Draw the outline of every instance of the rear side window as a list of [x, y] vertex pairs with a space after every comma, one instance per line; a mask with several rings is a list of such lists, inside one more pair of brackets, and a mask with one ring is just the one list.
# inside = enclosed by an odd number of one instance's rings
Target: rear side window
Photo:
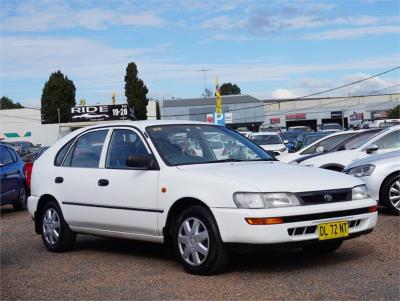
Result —
[[68, 154], [64, 162], [63, 166], [76, 167], [95, 168], [99, 167], [100, 158], [105, 139], [109, 130], [101, 130], [99, 131], [90, 132], [79, 137], [73, 148]]
[[18, 160], [18, 156], [17, 154], [13, 149], [9, 148], [8, 150], [10, 153], [13, 160], [13, 162], [17, 162]]
[[12, 158], [10, 153], [6, 147], [0, 147], [0, 164], [3, 165], [8, 165], [14, 163], [13, 158]]
[[70, 141], [64, 145], [58, 153], [56, 157], [54, 162], [55, 166], [61, 166], [62, 163], [64, 158], [73, 142], [75, 141], [73, 140]]

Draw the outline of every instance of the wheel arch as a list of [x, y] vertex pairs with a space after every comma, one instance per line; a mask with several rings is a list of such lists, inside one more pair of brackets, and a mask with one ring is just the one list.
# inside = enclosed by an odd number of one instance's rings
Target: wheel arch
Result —
[[379, 199], [380, 201], [383, 197], [383, 188], [385, 184], [388, 180], [391, 177], [397, 174], [399, 177], [399, 171], [395, 171], [391, 173], [385, 177], [380, 186], [379, 193]]
[[340, 164], [334, 163], [330, 163], [320, 166], [320, 168], [334, 171], [338, 171], [341, 172], [344, 168], [344, 166]]
[[175, 217], [184, 210], [189, 207], [197, 205], [205, 208], [210, 211], [211, 215], [212, 213], [209, 207], [202, 201], [197, 198], [191, 197], [183, 197], [174, 202], [172, 206], [170, 208], [168, 212], [165, 224], [163, 227], [163, 233], [164, 239], [167, 239], [171, 234], [171, 228], [174, 218]]
[[55, 201], [58, 205], [60, 207], [59, 203], [55, 197], [49, 194], [45, 194], [41, 196], [38, 202], [37, 207], [35, 213], [35, 231], [37, 234], [41, 234], [40, 215], [44, 207], [47, 203], [51, 201]]

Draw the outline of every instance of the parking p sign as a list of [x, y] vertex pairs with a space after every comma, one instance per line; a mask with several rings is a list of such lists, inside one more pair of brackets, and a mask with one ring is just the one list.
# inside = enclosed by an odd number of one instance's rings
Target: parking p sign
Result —
[[214, 112], [214, 122], [215, 124], [224, 126], [225, 124], [225, 114], [223, 113], [218, 113]]

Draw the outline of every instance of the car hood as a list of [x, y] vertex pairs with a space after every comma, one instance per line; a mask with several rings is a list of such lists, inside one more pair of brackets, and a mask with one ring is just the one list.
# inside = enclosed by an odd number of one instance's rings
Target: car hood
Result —
[[346, 169], [352, 168], [358, 166], [369, 164], [380, 164], [386, 162], [399, 162], [398, 164], [400, 165], [400, 151], [393, 151], [395, 152], [391, 152], [379, 154], [364, 158], [353, 162], [346, 167]]
[[182, 165], [177, 168], [183, 172], [209, 177], [210, 181], [214, 181], [218, 178], [222, 178], [233, 183], [239, 183], [247, 185], [250, 189], [254, 187], [263, 192], [298, 192], [348, 188], [363, 184], [360, 180], [353, 177], [332, 171], [309, 167], [300, 166], [282, 163], [276, 161], [272, 162], [256, 162], [232, 162], [205, 164], [189, 165]]
[[338, 164], [342, 166], [345, 166], [353, 161], [357, 160], [358, 149], [353, 149], [355, 150], [345, 150], [328, 153], [315, 156], [312, 156], [309, 158], [298, 163], [301, 165], [307, 165], [317, 167], [323, 166], [327, 164]]

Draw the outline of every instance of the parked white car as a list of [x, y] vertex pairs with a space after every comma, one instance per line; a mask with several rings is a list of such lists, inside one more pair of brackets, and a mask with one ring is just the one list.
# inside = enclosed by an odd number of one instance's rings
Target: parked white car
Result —
[[288, 151], [284, 143], [288, 141], [283, 141], [279, 133], [275, 132], [257, 132], [252, 134], [250, 138], [253, 142], [257, 144], [265, 150], [267, 151], [271, 151], [275, 156], [280, 156], [283, 152]]
[[338, 171], [342, 171], [344, 167], [352, 162], [369, 156], [393, 151], [400, 150], [400, 126], [394, 126], [378, 132], [368, 141], [354, 139], [354, 142], [347, 145], [345, 150], [324, 154], [303, 161], [298, 164], [302, 165], [323, 168]]
[[[369, 197], [362, 181], [351, 176], [330, 171], [284, 164], [277, 161], [257, 145], [234, 131], [224, 127], [197, 122], [169, 121], [129, 121], [98, 125], [77, 130], [66, 136], [46, 151], [34, 164], [28, 209], [34, 220], [36, 233], [41, 234], [45, 247], [50, 251], [64, 251], [73, 247], [77, 233], [143, 240], [161, 243], [166, 242], [174, 251], [179, 262], [191, 273], [207, 275], [221, 271], [228, 261], [230, 248], [259, 245], [281, 246], [286, 245], [301, 247], [307, 251], [324, 253], [336, 251], [344, 240], [372, 232], [377, 220], [376, 201]], [[208, 134], [216, 132], [229, 142], [229, 159], [219, 160], [209, 145]], [[182, 152], [181, 148], [173, 142], [178, 135], [202, 147], [202, 157]]]
[[341, 131], [343, 132], [337, 132], [324, 137], [320, 139], [298, 151], [293, 153], [284, 152], [279, 158], [280, 161], [288, 163], [295, 160], [312, 154], [321, 153], [328, 151], [337, 145], [353, 136], [358, 132], [350, 131], [345, 131], [347, 132]]
[[354, 162], [345, 167], [343, 172], [359, 178], [366, 183], [369, 194], [382, 205], [389, 209], [391, 212], [399, 214], [400, 212], [400, 151], [395, 151], [365, 158]]

